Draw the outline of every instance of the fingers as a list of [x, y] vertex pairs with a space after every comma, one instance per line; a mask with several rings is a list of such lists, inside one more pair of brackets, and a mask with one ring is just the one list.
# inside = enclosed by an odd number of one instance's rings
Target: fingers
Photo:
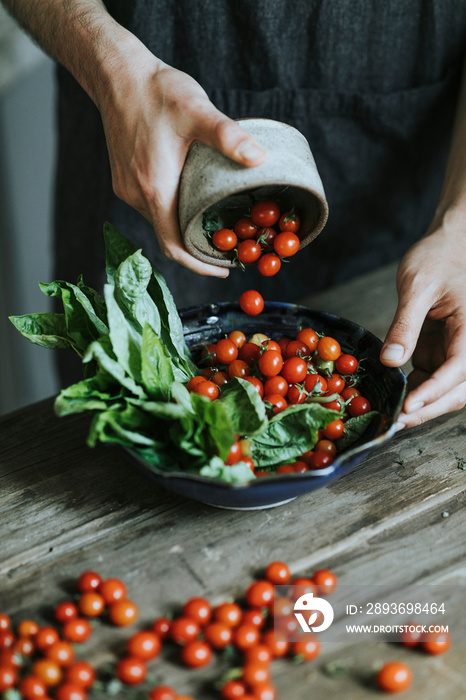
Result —
[[209, 103], [210, 107], [207, 111], [203, 112], [196, 121], [195, 134], [197, 139], [218, 150], [231, 159], [248, 167], [253, 167], [261, 164], [266, 158], [266, 151], [257, 143], [255, 139], [236, 122], [223, 114]]
[[384, 342], [380, 356], [381, 362], [388, 366], [400, 366], [407, 362], [413, 353], [425, 318], [431, 306], [431, 300], [423, 295], [417, 296], [413, 293], [400, 292], [399, 303], [393, 320]]
[[441, 396], [438, 400], [426, 405], [424, 405], [409, 413], [401, 413], [396, 424], [398, 429], [414, 427], [446, 413], [456, 411], [462, 409], [466, 404], [466, 381], [456, 385], [454, 389]]

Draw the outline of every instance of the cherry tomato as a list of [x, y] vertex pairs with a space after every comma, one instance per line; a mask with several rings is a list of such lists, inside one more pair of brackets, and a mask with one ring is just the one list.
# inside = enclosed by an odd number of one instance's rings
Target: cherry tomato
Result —
[[240, 700], [244, 698], [247, 694], [247, 688], [246, 684], [242, 681], [236, 680], [229, 680], [222, 685], [221, 692], [221, 696], [223, 700]]
[[218, 359], [216, 355], [216, 344], [212, 343], [203, 348], [201, 354], [202, 359], [204, 364], [208, 364], [210, 366], [214, 366], [218, 364]]
[[315, 448], [316, 452], [327, 452], [333, 457], [335, 457], [337, 451], [336, 446], [331, 440], [325, 439], [321, 439], [316, 443]]
[[137, 685], [143, 682], [147, 675], [147, 667], [145, 663], [138, 658], [129, 656], [121, 659], [117, 664], [115, 671], [117, 678], [123, 683], [130, 686]]
[[56, 700], [87, 700], [87, 696], [86, 689], [78, 684], [68, 683], [64, 683], [57, 688], [54, 696]]
[[239, 359], [247, 363], [251, 368], [257, 360], [261, 357], [261, 346], [255, 343], [251, 342], [246, 342], [240, 350], [238, 355]]
[[305, 461], [311, 470], [322, 469], [327, 467], [331, 465], [335, 458], [327, 451], [322, 451], [314, 451], [313, 454]]
[[61, 666], [66, 667], [70, 665], [74, 660], [75, 653], [71, 644], [66, 641], [59, 640], [50, 646], [45, 650], [45, 656]]
[[275, 631], [279, 631], [286, 635], [289, 640], [298, 633], [300, 629], [298, 621], [294, 614], [289, 614], [287, 615], [282, 615], [275, 617], [274, 621], [274, 625]]
[[76, 604], [70, 601], [66, 601], [57, 605], [54, 612], [55, 619], [59, 622], [63, 624], [68, 620], [78, 617], [78, 609]]
[[238, 347], [231, 339], [225, 338], [218, 341], [217, 345], [216, 350], [217, 357], [221, 363], [229, 364], [238, 357]]
[[307, 577], [297, 577], [296, 579], [292, 580], [288, 594], [291, 599], [295, 602], [301, 596], [306, 594], [311, 593], [315, 596], [319, 595], [318, 594], [318, 588], [314, 581]]
[[295, 384], [304, 381], [307, 375], [308, 368], [306, 360], [305, 360], [300, 357], [297, 356], [289, 358], [285, 361], [281, 370], [282, 376], [291, 384]]
[[142, 660], [150, 660], [156, 657], [160, 652], [162, 644], [159, 636], [152, 631], [146, 630], [135, 632], [129, 639], [127, 643], [127, 652], [129, 656], [138, 658]]
[[284, 464], [286, 465], [282, 465], [277, 468], [275, 473], [277, 474], [294, 473], [294, 468], [292, 464]]
[[393, 661], [385, 664], [379, 671], [376, 676], [376, 682], [379, 688], [387, 692], [395, 693], [400, 692], [408, 688], [412, 680], [412, 672], [408, 666], [400, 662]]
[[297, 333], [296, 340], [297, 340], [303, 343], [308, 347], [311, 352], [316, 349], [318, 343], [319, 337], [315, 331], [311, 328], [303, 328]]
[[257, 644], [260, 636], [260, 630], [254, 625], [250, 625], [241, 623], [234, 631], [233, 638], [233, 643], [235, 647], [241, 651], [254, 646]]
[[15, 636], [11, 630], [7, 629], [0, 631], [0, 650], [12, 648], [16, 640]]
[[279, 561], [274, 561], [269, 563], [265, 571], [265, 578], [273, 584], [279, 585], [288, 583], [291, 576], [289, 568], [287, 564], [283, 562]]
[[284, 365], [283, 358], [280, 352], [273, 350], [267, 350], [260, 356], [258, 364], [259, 369], [264, 376], [271, 377], [280, 374], [281, 370]]
[[272, 653], [270, 649], [266, 644], [259, 643], [253, 647], [246, 649], [244, 653], [244, 660], [246, 664], [269, 664], [272, 660]]
[[306, 634], [305, 639], [299, 640], [292, 642], [291, 649], [293, 655], [305, 661], [309, 661], [315, 659], [319, 654], [321, 645], [317, 635], [312, 635]]
[[251, 608], [245, 611], [244, 611], [242, 619], [245, 624], [251, 624], [255, 625], [261, 629], [265, 623], [265, 618], [260, 608]]
[[269, 394], [264, 397], [264, 402], [270, 405], [274, 413], [277, 414], [284, 410], [288, 405], [288, 404], [285, 398], [278, 394]]
[[202, 375], [196, 375], [189, 380], [186, 386], [189, 392], [193, 391], [197, 384], [206, 380], [206, 378]]
[[281, 257], [290, 257], [298, 252], [300, 245], [300, 239], [296, 234], [290, 231], [283, 231], [277, 235], [273, 242], [274, 251]]
[[197, 383], [192, 391], [195, 393], [205, 397], [211, 400], [215, 400], [219, 395], [219, 387], [213, 382], [209, 380], [204, 379], [204, 381]]
[[228, 339], [232, 341], [237, 347], [239, 349], [243, 347], [246, 341], [246, 337], [245, 335], [242, 331], [236, 330], [231, 332], [228, 335]]
[[28, 657], [32, 655], [35, 649], [34, 643], [32, 639], [28, 637], [19, 637], [13, 646], [13, 651], [23, 657]]
[[287, 636], [283, 632], [277, 631], [270, 629], [263, 634], [262, 639], [262, 643], [269, 647], [272, 653], [275, 658], [282, 657], [286, 654], [289, 648], [289, 642]]
[[218, 250], [223, 251], [229, 251], [235, 248], [237, 241], [237, 236], [233, 230], [224, 228], [215, 232], [212, 239], [214, 244]]
[[303, 472], [309, 471], [309, 467], [306, 462], [299, 460], [298, 460], [291, 464], [292, 468], [293, 466], [293, 471], [297, 473], [305, 473]]
[[199, 625], [204, 626], [210, 621], [212, 614], [212, 609], [210, 603], [204, 598], [198, 597], [189, 599], [183, 606], [183, 615], [197, 621]]
[[20, 622], [17, 627], [17, 635], [21, 637], [32, 637], [36, 634], [39, 629], [39, 625], [35, 622], [31, 620], [25, 619]]
[[268, 682], [270, 679], [270, 669], [268, 665], [261, 663], [248, 662], [243, 666], [242, 673], [242, 678], [246, 685], [252, 688], [262, 683]]
[[365, 414], [371, 411], [371, 405], [369, 401], [365, 398], [360, 395], [352, 398], [348, 405], [348, 411], [351, 416], [354, 417]]
[[197, 621], [187, 617], [183, 616], [172, 621], [170, 631], [170, 636], [173, 641], [179, 644], [185, 644], [195, 639], [200, 634], [200, 626]]
[[318, 587], [319, 594], [324, 596], [329, 595], [335, 590], [337, 583], [337, 579], [334, 573], [327, 569], [320, 569], [313, 574], [312, 579]]
[[433, 633], [426, 633], [422, 638], [420, 643], [421, 649], [431, 655], [438, 655], [444, 653], [451, 646], [451, 635], [447, 632], [435, 632]]
[[327, 394], [330, 395], [334, 393], [339, 393], [344, 390], [345, 386], [345, 380], [337, 373], [332, 373], [331, 377], [328, 379], [327, 386]]
[[251, 376], [247, 376], [246, 375], [245, 380], [252, 384], [252, 385], [255, 389], [261, 398], [263, 398], [264, 394], [264, 385], [260, 379], [256, 377]]
[[274, 617], [278, 617], [292, 614], [294, 602], [288, 597], [283, 596], [274, 599], [273, 612]]
[[305, 380], [304, 385], [305, 390], [309, 393], [315, 391], [321, 394], [326, 393], [328, 384], [326, 379], [318, 374], [311, 373], [307, 375]]
[[66, 670], [65, 677], [67, 682], [71, 684], [76, 685], [86, 689], [90, 688], [93, 684], [95, 680], [96, 674], [95, 670], [91, 664], [83, 660], [73, 662]]
[[8, 615], [4, 614], [5, 613], [0, 613], [0, 631], [2, 631], [9, 630], [11, 626], [11, 621]]
[[247, 377], [251, 374], [251, 369], [247, 362], [243, 360], [239, 359], [235, 360], [228, 365], [228, 374], [230, 378], [236, 377], [245, 379]]
[[409, 647], [413, 647], [418, 645], [421, 640], [423, 635], [421, 627], [418, 623], [412, 622], [405, 623], [405, 627], [409, 628], [410, 627], [414, 629], [404, 629], [400, 635], [400, 643], [404, 646]]
[[210, 663], [213, 655], [211, 647], [207, 642], [200, 640], [194, 640], [187, 643], [182, 649], [181, 654], [181, 658], [184, 664], [192, 668], [198, 668], [203, 667]]
[[59, 635], [56, 629], [50, 626], [44, 626], [39, 629], [35, 636], [35, 644], [38, 650], [43, 651], [50, 646], [59, 640]]
[[69, 620], [64, 624], [63, 631], [63, 636], [69, 641], [73, 643], [84, 643], [90, 636], [92, 632], [92, 626], [86, 618], [74, 618], [76, 619]]
[[264, 392], [266, 395], [273, 394], [278, 394], [285, 397], [288, 391], [289, 387], [288, 382], [280, 374], [268, 378], [265, 382], [263, 386]]
[[323, 360], [328, 361], [335, 361], [341, 354], [341, 349], [340, 345], [337, 340], [329, 336], [325, 336], [322, 338], [320, 338], [317, 344], [317, 351], [319, 355]]
[[325, 437], [333, 441], [342, 437], [344, 433], [344, 423], [339, 419], [330, 422], [326, 427], [323, 432]]
[[14, 687], [16, 685], [18, 678], [18, 674], [16, 669], [12, 666], [4, 665], [0, 665], [0, 693]]
[[244, 217], [239, 219], [234, 226], [234, 231], [239, 239], [248, 239], [255, 238], [258, 232], [258, 226], [248, 217]]
[[288, 359], [295, 356], [304, 357], [310, 357], [310, 350], [304, 342], [300, 340], [290, 340], [287, 344], [284, 353], [284, 358]]
[[261, 257], [262, 253], [262, 249], [260, 245], [257, 241], [248, 239], [243, 241], [238, 245], [237, 250], [237, 256], [239, 261], [246, 264], [254, 263]]
[[24, 661], [15, 651], [14, 646], [9, 648], [0, 650], [0, 666], [12, 666], [15, 668], [20, 668], [24, 665]]
[[231, 643], [232, 639], [232, 628], [228, 625], [222, 622], [211, 622], [206, 626], [203, 633], [206, 641], [215, 649], [223, 649]]
[[268, 607], [273, 603], [274, 595], [274, 585], [268, 580], [259, 580], [250, 584], [246, 591], [245, 596], [246, 603], [251, 607]]
[[230, 450], [226, 460], [225, 459], [225, 464], [230, 465], [240, 462], [243, 456], [243, 452], [241, 443], [237, 440], [230, 448]]
[[349, 375], [354, 373], [358, 368], [358, 360], [353, 355], [347, 354], [341, 354], [336, 361], [336, 368], [338, 372], [345, 375]]
[[111, 605], [116, 602], [125, 599], [127, 595], [127, 590], [125, 584], [117, 578], [109, 578], [101, 583], [99, 591], [107, 605]]
[[137, 606], [134, 602], [124, 599], [126, 600], [120, 600], [110, 605], [108, 613], [109, 619], [115, 626], [127, 626], [134, 623], [138, 617], [138, 610]]
[[78, 592], [83, 593], [91, 591], [97, 591], [102, 583], [102, 579], [100, 575], [93, 571], [84, 571], [79, 577], [77, 583]]
[[78, 606], [80, 613], [87, 617], [91, 617], [92, 618], [101, 615], [105, 607], [105, 602], [103, 598], [99, 593], [92, 591], [82, 594], [78, 602]]
[[224, 623], [232, 628], [236, 627], [240, 624], [242, 617], [242, 610], [235, 602], [224, 602], [217, 606], [214, 611], [214, 619]]
[[25, 676], [20, 682], [19, 689], [21, 696], [26, 700], [35, 700], [41, 698], [46, 698], [47, 694], [47, 690], [46, 686], [42, 680], [36, 676], [32, 675]]
[[272, 228], [266, 227], [260, 229], [257, 233], [256, 239], [260, 244], [264, 252], [273, 251], [273, 242], [277, 235], [277, 231]]
[[254, 290], [247, 290], [241, 294], [239, 301], [240, 307], [243, 311], [245, 313], [249, 315], [256, 315], [260, 314], [263, 310], [264, 306], [264, 301], [262, 295], [258, 292]]
[[258, 269], [260, 274], [264, 276], [269, 277], [276, 275], [279, 271], [281, 267], [281, 260], [279, 256], [273, 253], [266, 253], [260, 257], [258, 264]]
[[269, 227], [274, 225], [280, 219], [280, 211], [278, 206], [274, 201], [266, 200], [255, 203], [251, 210], [251, 219], [258, 227]]
[[212, 377], [211, 381], [212, 381], [220, 388], [226, 384], [230, 380], [230, 376], [225, 372], [221, 371], [216, 371]]
[[360, 396], [360, 392], [354, 387], [346, 387], [341, 393], [341, 395], [345, 402], [357, 396]]
[[62, 672], [60, 666], [54, 661], [47, 658], [37, 660], [33, 665], [32, 670], [33, 675], [41, 679], [46, 686], [54, 686], [58, 684], [62, 677]]
[[344, 402], [341, 396], [337, 396], [337, 398], [325, 404], [325, 407], [330, 410], [333, 410], [339, 412], [344, 408]]
[[294, 208], [289, 211], [282, 214], [279, 220], [278, 224], [281, 231], [290, 231], [295, 233], [299, 230], [300, 224], [300, 220], [299, 216], [295, 213]]
[[294, 405], [299, 404], [304, 402], [307, 396], [307, 394], [304, 389], [300, 385], [296, 384], [291, 384], [287, 393], [286, 397], [289, 403]]
[[261, 683], [254, 686], [254, 691], [253, 700], [276, 700], [277, 696], [277, 692], [275, 687], [269, 682]]

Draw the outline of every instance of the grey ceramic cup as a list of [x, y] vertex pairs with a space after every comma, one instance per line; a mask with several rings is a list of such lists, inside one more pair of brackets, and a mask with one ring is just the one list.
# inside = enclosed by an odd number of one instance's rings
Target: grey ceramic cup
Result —
[[301, 220], [299, 235], [302, 248], [312, 241], [322, 230], [328, 217], [328, 206], [323, 187], [310, 147], [305, 137], [296, 129], [284, 123], [260, 118], [238, 120], [241, 125], [268, 153], [264, 163], [256, 167], [248, 168], [233, 161], [215, 149], [200, 142], [195, 143], [189, 153], [181, 176], [179, 196], [179, 221], [186, 248], [193, 256], [202, 261], [222, 266], [236, 266], [231, 253], [224, 253], [216, 249], [203, 228], [203, 219], [206, 212], [220, 213], [219, 226], [231, 228], [238, 219], [246, 215], [254, 202], [269, 199], [276, 201], [283, 213], [294, 207]]

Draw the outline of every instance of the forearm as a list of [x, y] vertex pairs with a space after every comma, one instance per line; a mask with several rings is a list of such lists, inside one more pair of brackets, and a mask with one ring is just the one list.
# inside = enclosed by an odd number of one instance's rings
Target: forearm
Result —
[[101, 0], [21, 0], [0, 0], [19, 23], [42, 48], [53, 58], [67, 68], [98, 106], [102, 95], [109, 87], [115, 74], [124, 67], [130, 56], [147, 51], [137, 38], [119, 24], [110, 16]]

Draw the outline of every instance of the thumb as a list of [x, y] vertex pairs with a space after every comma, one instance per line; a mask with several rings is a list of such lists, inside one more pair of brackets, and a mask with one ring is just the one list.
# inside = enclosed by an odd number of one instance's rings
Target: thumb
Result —
[[404, 292], [401, 290], [399, 296], [399, 300], [396, 312], [390, 327], [387, 333], [380, 355], [380, 359], [382, 363], [388, 366], [400, 366], [406, 363], [413, 354], [424, 321], [431, 304], [426, 304], [425, 298], [414, 298], [414, 296], [410, 291]]
[[249, 133], [245, 130], [235, 121], [227, 117], [211, 104], [211, 109], [203, 113], [196, 125], [196, 138], [208, 145], [218, 150], [231, 159], [248, 167], [253, 167], [261, 164], [266, 158], [266, 152]]

